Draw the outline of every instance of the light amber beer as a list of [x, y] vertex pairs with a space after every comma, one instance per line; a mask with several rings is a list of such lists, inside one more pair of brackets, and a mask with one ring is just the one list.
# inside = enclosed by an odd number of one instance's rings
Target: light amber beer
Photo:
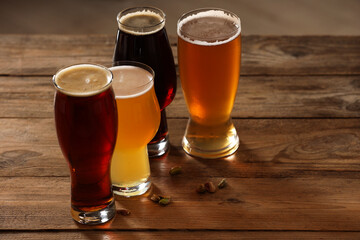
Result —
[[160, 123], [160, 109], [154, 88], [153, 73], [150, 67], [139, 63], [131, 63], [136, 65], [129, 65], [129, 63], [124, 63], [127, 65], [121, 65], [110, 68], [113, 74], [113, 84], [118, 112], [118, 126], [117, 139], [111, 164], [111, 177], [114, 193], [119, 195], [128, 196], [133, 196], [143, 194], [150, 186], [150, 169], [147, 148], [147, 144], [155, 135]]
[[199, 9], [186, 14], [178, 21], [178, 55], [180, 76], [184, 95], [190, 115], [190, 119], [183, 140], [183, 147], [186, 152], [192, 155], [205, 158], [218, 158], [232, 154], [238, 148], [239, 142], [236, 130], [231, 122], [230, 116], [234, 103], [237, 90], [240, 71], [241, 41], [241, 30], [240, 19], [234, 14], [222, 9]]

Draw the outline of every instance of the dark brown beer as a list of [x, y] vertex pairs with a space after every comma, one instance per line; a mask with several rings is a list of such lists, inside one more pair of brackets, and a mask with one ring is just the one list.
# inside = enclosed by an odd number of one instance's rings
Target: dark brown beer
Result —
[[166, 137], [168, 131], [166, 120], [165, 107], [169, 105], [175, 97], [176, 89], [176, 73], [174, 61], [165, 27], [165, 17], [161, 10], [152, 8], [136, 8], [123, 11], [118, 16], [118, 23], [119, 27], [117, 35], [117, 43], [115, 47], [113, 62], [124, 60], [138, 61], [148, 65], [155, 71], [155, 90], [161, 110], [161, 123], [158, 131], [151, 143], [155, 143]]
[[80, 212], [88, 212], [97, 211], [106, 208], [113, 200], [110, 177], [110, 163], [116, 139], [117, 127], [117, 111], [114, 93], [110, 85], [112, 77], [111, 72], [107, 72], [99, 67], [94, 65], [77, 65], [63, 70], [57, 73], [54, 77], [54, 83], [57, 88], [55, 96], [55, 118], [58, 140], [62, 151], [69, 164], [71, 175], [71, 201], [73, 211]]

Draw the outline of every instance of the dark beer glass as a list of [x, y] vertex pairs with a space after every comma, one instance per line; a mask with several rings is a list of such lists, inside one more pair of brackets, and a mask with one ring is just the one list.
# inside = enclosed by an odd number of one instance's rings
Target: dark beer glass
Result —
[[116, 209], [111, 188], [110, 169], [111, 159], [116, 140], [117, 126], [117, 111], [114, 93], [111, 86], [112, 80], [112, 75], [111, 71], [101, 66], [89, 64], [78, 64], [60, 70], [54, 75], [53, 82], [56, 89], [54, 104], [55, 119], [58, 141], [64, 156], [68, 162], [71, 175], [71, 213], [74, 220], [83, 224], [100, 224], [106, 222], [115, 216]]
[[155, 136], [148, 145], [148, 152], [150, 157], [162, 156], [169, 148], [168, 131], [166, 117], [165, 107], [169, 105], [175, 97], [176, 89], [176, 71], [173, 56], [165, 28], [165, 15], [163, 11], [159, 9], [151, 7], [136, 7], [127, 9], [119, 13], [117, 17], [118, 26], [117, 39], [113, 60], [115, 62], [122, 60], [138, 61], [146, 64], [154, 70], [155, 74], [155, 90], [159, 103], [161, 111], [161, 122], [158, 130]]

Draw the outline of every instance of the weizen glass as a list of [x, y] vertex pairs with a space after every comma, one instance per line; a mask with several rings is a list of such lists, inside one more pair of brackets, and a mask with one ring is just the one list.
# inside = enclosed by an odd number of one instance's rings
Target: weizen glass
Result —
[[165, 13], [159, 9], [151, 7], [136, 7], [127, 9], [119, 13], [117, 17], [118, 26], [117, 39], [113, 60], [115, 61], [126, 60], [141, 62], [151, 67], [154, 71], [156, 75], [155, 82], [155, 90], [161, 111], [161, 122], [158, 130], [155, 136], [148, 145], [148, 152], [150, 157], [156, 157], [165, 154], [169, 148], [168, 130], [166, 116], [165, 108], [171, 103], [175, 96], [176, 90], [176, 82], [177, 80], [174, 59], [165, 28]]
[[235, 152], [239, 145], [239, 139], [237, 133], [230, 116], [234, 103], [239, 81], [241, 52], [241, 28], [240, 19], [234, 14], [228, 11], [220, 9], [198, 9], [185, 14], [179, 19], [177, 28], [178, 36], [178, 55], [180, 78], [184, 95], [190, 116], [182, 143], [183, 148], [188, 154], [203, 158], [219, 158], [227, 156]]
[[54, 104], [55, 120], [58, 139], [62, 152], [69, 165], [71, 175], [71, 213], [74, 220], [83, 224], [100, 224], [108, 221], [115, 216], [115, 205], [111, 188], [110, 171], [110, 163], [116, 140], [117, 122], [117, 112], [115, 98], [113, 90], [111, 86], [112, 82], [112, 75], [111, 71], [102, 66], [90, 64], [80, 64], [61, 69], [54, 75], [53, 82], [56, 89]]
[[154, 71], [148, 66], [138, 62], [116, 62], [114, 67], [109, 68], [113, 74], [113, 86], [115, 94], [118, 112], [118, 125], [117, 140], [111, 164], [111, 176], [114, 194], [129, 197], [143, 194], [148, 190], [151, 184], [150, 179], [150, 168], [147, 150], [147, 144], [155, 135], [158, 129], [160, 122], [160, 110], [154, 87]]

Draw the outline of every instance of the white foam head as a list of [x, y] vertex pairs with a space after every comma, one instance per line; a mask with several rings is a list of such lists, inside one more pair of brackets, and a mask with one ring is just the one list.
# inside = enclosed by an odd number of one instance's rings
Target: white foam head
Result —
[[140, 67], [129, 65], [122, 65], [116, 66], [110, 68], [113, 74], [113, 87], [115, 94], [116, 98], [130, 98], [137, 97], [146, 93], [153, 87], [154, 83], [153, 78], [154, 80], [154, 75], [148, 71]]
[[90, 64], [77, 64], [64, 68], [60, 69], [53, 77], [53, 82], [56, 88], [61, 92], [67, 95], [81, 97], [91, 96], [102, 92], [111, 86], [112, 78], [112, 74], [110, 70], [100, 65]]
[[[184, 15], [178, 22], [177, 29], [177, 33], [179, 37], [188, 42], [199, 45], [210, 46], [223, 44], [231, 41], [238, 37], [241, 32], [241, 23], [240, 19], [234, 14], [224, 10], [220, 9], [198, 9], [200, 10], [195, 10]], [[222, 28], [220, 28], [224, 26], [216, 26], [216, 24], [210, 24], [206, 22], [201, 25], [200, 31], [199, 35], [186, 33], [182, 29], [184, 26], [192, 21], [203, 18], [215, 18], [230, 22], [233, 26], [234, 30], [229, 33], [221, 33]], [[210, 37], [202, 37], [201, 34], [208, 34]]]
[[149, 7], [142, 8], [134, 8], [128, 9], [123, 11], [118, 14], [117, 19], [119, 29], [127, 33], [134, 35], [147, 35], [155, 33], [161, 30], [165, 25], [165, 15], [160, 9]]

